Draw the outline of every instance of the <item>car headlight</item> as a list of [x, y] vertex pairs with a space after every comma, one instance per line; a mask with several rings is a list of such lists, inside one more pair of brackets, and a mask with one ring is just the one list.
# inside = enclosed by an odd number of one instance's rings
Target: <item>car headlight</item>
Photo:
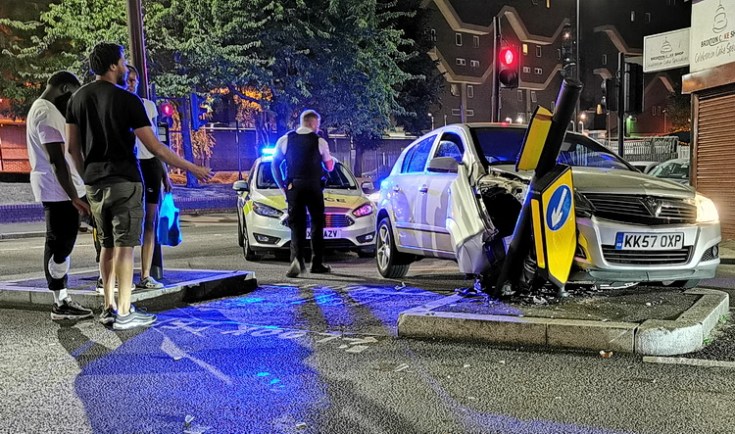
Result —
[[696, 194], [695, 201], [697, 209], [697, 223], [715, 223], [719, 222], [719, 215], [716, 207], [713, 201], [699, 194]]
[[373, 213], [373, 206], [370, 204], [365, 204], [352, 211], [352, 214], [356, 217], [362, 217], [367, 216]]
[[258, 202], [253, 202], [253, 210], [256, 214], [267, 217], [278, 218], [284, 215], [282, 211], [272, 207], [263, 204]]

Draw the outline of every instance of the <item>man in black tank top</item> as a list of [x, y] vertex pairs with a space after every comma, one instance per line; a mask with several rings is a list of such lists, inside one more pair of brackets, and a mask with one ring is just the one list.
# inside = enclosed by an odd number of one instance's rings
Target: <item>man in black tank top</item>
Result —
[[[313, 256], [311, 273], [328, 273], [332, 269], [323, 263], [324, 244], [323, 231], [325, 224], [325, 209], [321, 181], [323, 166], [330, 172], [334, 167], [334, 161], [331, 156], [327, 142], [316, 134], [320, 126], [320, 116], [315, 110], [306, 110], [301, 115], [299, 128], [281, 137], [277, 142], [272, 164], [273, 176], [279, 186], [285, 193], [288, 205], [289, 225], [291, 229], [291, 265], [287, 273], [287, 277], [296, 277], [305, 270], [305, 254], [307, 222], [307, 208], [311, 219], [311, 241]], [[285, 174], [280, 172], [281, 164], [285, 160]]]

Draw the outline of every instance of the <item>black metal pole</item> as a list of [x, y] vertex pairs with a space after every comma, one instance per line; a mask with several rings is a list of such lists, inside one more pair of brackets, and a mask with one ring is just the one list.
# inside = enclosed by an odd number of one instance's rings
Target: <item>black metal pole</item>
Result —
[[514, 230], [512, 239], [496, 285], [492, 295], [497, 297], [512, 290], [512, 286], [518, 279], [523, 268], [523, 263], [530, 250], [532, 229], [530, 215], [531, 211], [530, 202], [537, 180], [551, 171], [556, 165], [561, 146], [569, 124], [573, 117], [577, 101], [582, 89], [581, 82], [571, 79], [565, 79], [559, 92], [557, 99], [550, 129], [536, 169], [531, 181], [519, 216]]
[[498, 64], [499, 60], [498, 55], [498, 51], [501, 38], [500, 21], [496, 15], [493, 19], [493, 29], [494, 34], [493, 43], [493, 57], [492, 90], [491, 113], [491, 122], [500, 122], [500, 83], [498, 75]]
[[625, 53], [620, 52], [618, 56], [618, 84], [617, 88], [618, 92], [616, 96], [618, 99], [618, 110], [617, 114], [618, 128], [618, 152], [619, 156], [624, 157], [625, 118], [625, 93], [627, 77], [625, 65]]
[[235, 138], [237, 149], [238, 174], [238, 180], [242, 180], [241, 157], [240, 147], [239, 130], [239, 122], [236, 116], [235, 123]]
[[138, 70], [139, 85], [138, 92], [142, 98], [148, 98], [149, 92], [148, 85], [147, 66], [145, 52], [145, 43], [143, 31], [143, 21], [141, 0], [127, 0], [127, 8], [128, 28], [130, 51], [134, 64]]

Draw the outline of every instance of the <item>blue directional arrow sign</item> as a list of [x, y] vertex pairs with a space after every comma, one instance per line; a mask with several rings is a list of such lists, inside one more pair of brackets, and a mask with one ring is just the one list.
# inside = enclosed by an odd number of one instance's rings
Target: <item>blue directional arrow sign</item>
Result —
[[558, 186], [552, 194], [551, 199], [549, 200], [546, 214], [547, 226], [551, 231], [556, 231], [563, 227], [570, 215], [572, 200], [572, 196], [570, 188], [566, 185], [563, 184]]

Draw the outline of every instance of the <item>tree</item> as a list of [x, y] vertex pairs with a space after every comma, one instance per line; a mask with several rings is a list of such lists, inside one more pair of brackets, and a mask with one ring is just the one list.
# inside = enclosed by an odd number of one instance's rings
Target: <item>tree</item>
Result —
[[674, 84], [675, 91], [669, 94], [666, 108], [668, 124], [668, 132], [681, 131], [690, 131], [691, 127], [691, 95], [681, 94], [681, 82], [679, 81]]

